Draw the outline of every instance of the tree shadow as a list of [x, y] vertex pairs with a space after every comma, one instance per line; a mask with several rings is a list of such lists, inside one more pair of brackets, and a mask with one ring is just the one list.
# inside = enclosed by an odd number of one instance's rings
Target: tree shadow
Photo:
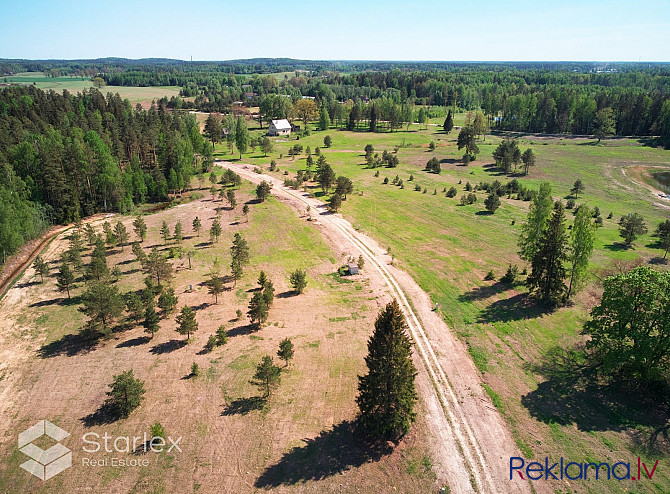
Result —
[[294, 290], [289, 290], [285, 291], [276, 295], [276, 297], [282, 299], [286, 298], [290, 298], [298, 295], [298, 292]]
[[110, 424], [116, 421], [119, 417], [117, 412], [111, 404], [105, 402], [94, 412], [81, 418], [80, 420], [86, 428]]
[[254, 397], [242, 398], [233, 401], [225, 407], [225, 408], [221, 413], [222, 416], [240, 415], [246, 415], [250, 412], [263, 409], [267, 401], [265, 397], [255, 396]]
[[141, 336], [117, 344], [115, 348], [128, 348], [137, 346], [142, 345], [148, 343], [151, 339], [147, 336]]
[[478, 286], [458, 296], [458, 300], [461, 302], [470, 302], [474, 300], [485, 299], [503, 292], [507, 290], [509, 286], [499, 281], [497, 281], [491, 285]]
[[478, 211], [474, 214], [477, 216], [493, 216], [494, 213], [486, 210], [484, 211]]
[[211, 241], [205, 241], [194, 245], [194, 248], [199, 248], [211, 246], [214, 243]]
[[330, 429], [322, 431], [319, 435], [314, 438], [303, 440], [305, 445], [295, 447], [283, 455], [279, 462], [267, 468], [256, 481], [254, 487], [264, 489], [270, 489], [286, 485], [301, 484], [308, 481], [318, 481], [358, 467], [368, 462], [376, 462], [392, 452], [392, 448], [385, 443], [370, 444], [363, 439], [365, 435], [359, 428], [357, 421], [344, 421]]
[[603, 380], [598, 375], [596, 366], [590, 364], [582, 347], [567, 349], [555, 347], [544, 356], [543, 361], [537, 365], [526, 365], [526, 370], [542, 375], [546, 380], [538, 385], [537, 389], [522, 396], [521, 402], [533, 417], [547, 424], [574, 425], [583, 431], [632, 431], [635, 441], [642, 445], [655, 446], [660, 436], [667, 436], [670, 408], [667, 397], [667, 388], [660, 393], [641, 390], [639, 386], [629, 381], [619, 380]]
[[668, 259], [657, 256], [655, 256], [649, 260], [649, 264], [656, 265], [667, 265], [668, 263]]
[[230, 337], [246, 335], [252, 334], [258, 330], [258, 326], [255, 324], [248, 324], [246, 325], [238, 326], [229, 330], [228, 331], [228, 336]]
[[65, 335], [58, 340], [43, 345], [37, 352], [40, 358], [51, 358], [62, 355], [70, 357], [89, 352], [95, 349], [100, 339], [100, 333], [86, 327], [77, 333]]
[[158, 344], [154, 346], [150, 349], [150, 353], [157, 355], [165, 354], [166, 353], [170, 353], [179, 349], [187, 345], [187, 340], [175, 340], [173, 339], [166, 342]]
[[618, 251], [625, 251], [629, 250], [632, 246], [628, 246], [622, 243], [618, 242], [615, 242], [611, 244], [604, 245], [604, 248], [613, 251], [617, 252]]
[[527, 293], [520, 293], [511, 297], [493, 302], [482, 310], [478, 319], [480, 323], [506, 322], [515, 321], [540, 317], [544, 314], [551, 312], [551, 308], [539, 306]]
[[439, 161], [440, 164], [456, 164], [460, 162], [461, 161], [460, 159], [448, 158], [444, 158]]

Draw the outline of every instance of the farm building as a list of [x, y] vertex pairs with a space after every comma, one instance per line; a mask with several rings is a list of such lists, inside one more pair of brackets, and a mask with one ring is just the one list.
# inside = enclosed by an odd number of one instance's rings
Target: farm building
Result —
[[355, 275], [359, 274], [359, 269], [357, 264], [353, 263], [349, 263], [348, 266], [348, 271], [349, 275]]
[[272, 120], [267, 134], [270, 136], [285, 135], [290, 135], [291, 131], [291, 124], [285, 119], [281, 119], [279, 120]]

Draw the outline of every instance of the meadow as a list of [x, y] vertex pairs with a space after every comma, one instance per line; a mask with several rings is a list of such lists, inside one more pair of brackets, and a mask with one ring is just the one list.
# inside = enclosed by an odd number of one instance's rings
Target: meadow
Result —
[[[437, 489], [426, 447], [427, 424], [421, 418], [401, 448], [385, 455], [363, 449], [352, 426], [356, 415], [355, 399], [357, 376], [364, 372], [366, 343], [379, 307], [389, 300], [384, 287], [372, 286], [364, 273], [345, 281], [335, 274], [343, 253], [334, 251], [309, 222], [275, 199], [257, 204], [250, 184], [245, 182], [236, 190], [238, 205], [233, 211], [221, 199], [212, 200], [207, 188], [193, 191], [173, 207], [145, 216], [149, 232], [143, 248], [155, 247], [166, 253], [177, 246], [159, 238], [163, 220], [173, 229], [178, 220], [184, 226], [183, 248], [193, 251], [191, 268], [185, 257], [173, 259], [175, 291], [179, 299], [178, 307], [193, 306], [200, 329], [188, 339], [175, 333], [174, 313], [161, 319], [159, 332], [150, 340], [141, 325], [122, 319], [102, 341], [89, 341], [79, 333], [87, 318], [78, 310], [84, 285], [79, 279], [70, 300], [56, 289], [53, 275], [40, 284], [31, 267], [0, 303], [3, 315], [0, 353], [7, 365], [0, 368], [4, 391], [1, 415], [12, 421], [1, 437], [0, 451], [7, 459], [0, 467], [0, 492], [67, 492], [111, 489], [118, 492], [252, 492], [274, 488], [278, 492], [369, 492], [382, 484], [407, 493], [431, 492]], [[83, 456], [100, 460], [114, 455], [86, 454], [81, 450], [81, 434], [92, 432], [139, 436], [158, 420], [171, 437], [183, 436], [182, 452], [115, 455], [128, 459], [147, 459], [150, 465], [140, 468], [109, 467], [93, 468], [82, 465]], [[18, 467], [25, 458], [15, 447], [16, 434], [45, 416], [72, 434], [62, 442], [73, 451], [73, 466], [44, 484]], [[113, 375], [130, 368], [146, 383], [143, 403], [126, 419], [109, 421], [100, 410]], [[282, 372], [281, 386], [265, 401], [249, 381], [263, 355], [275, 356], [280, 339], [292, 338], [296, 356]], [[226, 291], [215, 300], [203, 282], [213, 270], [229, 273], [231, 237], [239, 231], [250, 245], [250, 262], [239, 282], [226, 281]], [[251, 326], [244, 314], [239, 320], [235, 311], [245, 313], [261, 270], [274, 282], [275, 298], [267, 324], [258, 330]], [[116, 284], [122, 293], [142, 288], [144, 276], [128, 246], [108, 250], [108, 265], [120, 267], [122, 274]], [[298, 267], [308, 272], [308, 286], [302, 295], [293, 294], [287, 277], [290, 272]], [[209, 336], [222, 324], [228, 331], [229, 342], [207, 353], [204, 348]], [[62, 234], [43, 254], [54, 270], [67, 242]], [[224, 229], [220, 240], [212, 242], [206, 232], [217, 215]], [[198, 236], [190, 226], [196, 215], [202, 220], [203, 230]], [[110, 222], [122, 221], [131, 232], [133, 217], [114, 216]], [[201, 369], [197, 378], [189, 373], [194, 361]], [[245, 202], [251, 211], [245, 217], [240, 210]], [[88, 262], [88, 247], [82, 255]]]
[[[73, 93], [94, 87], [93, 82], [89, 79], [78, 77], [63, 76], [59, 77], [48, 77], [40, 73], [30, 72], [26, 72], [0, 78], [0, 82], [5, 83], [25, 84], [32, 85], [44, 90], [53, 90], [59, 92], [66, 90]], [[134, 104], [139, 103], [145, 106], [150, 105], [151, 101], [159, 99], [164, 96], [168, 98], [179, 95], [180, 88], [175, 86], [140, 87], [122, 86], [106, 86], [100, 89], [105, 94], [109, 92], [118, 93], [122, 99], [127, 99]]]
[[[532, 148], [538, 160], [528, 176], [504, 177], [496, 167], [491, 154], [503, 136], [488, 135], [478, 143], [480, 150], [477, 160], [465, 166], [456, 145], [457, 129], [447, 136], [434, 121], [425, 126], [411, 125], [409, 130], [373, 134], [365, 132], [314, 131], [308, 136], [274, 139], [276, 149], [266, 158], [257, 150], [244, 154], [241, 161], [258, 166], [267, 174], [271, 158], [277, 162], [277, 177], [294, 178], [296, 171], [306, 168], [305, 151], [295, 159], [288, 156], [288, 149], [297, 143], [321, 150], [336, 173], [351, 178], [356, 189], [343, 204], [341, 212], [355, 226], [388, 247], [399, 266], [407, 270], [438, 305], [441, 314], [450, 326], [467, 344], [474, 361], [481, 373], [484, 387], [510, 425], [522, 454], [528, 458], [571, 458], [577, 461], [633, 461], [636, 457], [668, 459], [668, 443], [657, 435], [665, 427], [666, 407], [651, 398], [631, 397], [622, 389], [593, 382], [582, 375], [584, 337], [579, 332], [591, 309], [599, 300], [601, 289], [599, 279], [635, 263], [649, 263], [666, 270], [651, 234], [658, 224], [670, 216], [670, 201], [660, 199], [647, 182], [636, 180], [635, 170], [650, 167], [670, 169], [670, 152], [634, 139], [609, 139], [598, 144], [593, 139], [518, 135], [520, 149]], [[462, 207], [459, 200], [468, 181], [471, 185], [498, 180], [504, 183], [512, 178], [535, 190], [543, 180], [551, 182], [553, 198], [567, 201], [574, 181], [580, 178], [587, 188], [576, 202], [599, 208], [604, 224], [599, 228], [588, 281], [569, 306], [553, 311], [545, 311], [529, 298], [521, 276], [513, 286], [484, 278], [491, 269], [499, 280], [510, 264], [526, 267], [517, 255], [518, 236], [530, 203], [503, 196], [501, 206], [492, 216], [483, 209], [484, 192], [477, 193], [477, 203]], [[632, 211], [642, 214], [650, 231], [627, 250], [620, 243], [617, 220]], [[566, 482], [558, 492], [627, 492], [632, 488], [626, 484]], [[376, 153], [396, 152], [400, 162], [398, 168], [367, 168], [364, 145], [373, 144]], [[670, 481], [670, 473], [658, 470], [652, 481], [634, 486], [634, 492], [666, 492]], [[441, 162], [442, 171], [438, 176], [424, 171], [425, 163], [434, 156]], [[229, 154], [225, 143], [218, 145], [216, 157], [225, 160], [238, 160], [239, 154]], [[404, 181], [405, 188], [383, 183], [385, 176], [391, 181], [396, 175]], [[445, 190], [453, 186], [459, 191], [455, 198], [445, 198]], [[323, 136], [331, 135], [332, 148], [324, 148]], [[308, 184], [307, 190], [322, 196], [315, 184]], [[457, 126], [465, 120], [462, 114], [456, 117]], [[568, 224], [574, 216], [568, 211]]]

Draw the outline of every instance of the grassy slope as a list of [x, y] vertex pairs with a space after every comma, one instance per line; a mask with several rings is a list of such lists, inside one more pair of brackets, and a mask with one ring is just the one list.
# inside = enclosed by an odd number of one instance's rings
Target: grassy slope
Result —
[[[654, 427], [663, 423], [645, 419], [639, 403], [603, 406], [598, 397], [573, 393], [551, 381], [545, 387], [537, 386], [546, 379], [536, 369], [553, 350], [571, 347], [582, 341], [578, 333], [599, 293], [594, 281], [580, 293], [574, 306], [547, 314], [526, 303], [522, 283], [511, 289], [482, 279], [490, 268], [500, 277], [509, 263], [522, 264], [516, 253], [518, 235], [529, 204], [504, 198], [501, 207], [493, 216], [482, 215], [484, 194], [478, 194], [478, 202], [471, 206], [457, 206], [465, 182], [503, 180], [492, 165], [491, 153], [501, 139], [490, 136], [480, 143], [481, 157], [468, 167], [446, 162], [439, 177], [420, 171], [432, 155], [441, 160], [457, 160], [462, 154], [455, 146], [455, 132], [447, 136], [430, 126], [424, 131], [413, 125], [410, 132], [370, 134], [330, 130], [333, 149], [323, 149], [322, 142], [325, 132], [316, 132], [298, 141], [305, 146], [321, 146], [335, 172], [352, 178], [357, 190], [345, 203], [342, 213], [359, 227], [390, 247], [393, 254], [440, 306], [446, 320], [467, 342], [491, 394], [514, 429], [516, 440], [527, 457], [569, 457], [578, 461], [588, 459], [628, 461], [639, 453], [634, 440], [648, 438]], [[629, 184], [619, 169], [629, 163], [670, 164], [670, 153], [628, 140], [609, 141], [597, 147], [588, 141], [564, 139], [542, 140], [522, 137], [521, 149], [531, 146], [537, 155], [537, 165], [523, 182], [535, 189], [541, 180], [550, 180], [555, 198], [566, 198], [573, 181], [580, 177], [586, 186], [585, 197], [578, 200], [599, 208], [604, 219], [611, 212], [615, 215], [599, 231], [592, 263], [592, 271], [610, 266], [613, 261], [659, 256], [659, 251], [649, 247], [653, 240], [648, 234], [637, 240], [633, 250], [620, 250], [615, 243], [619, 240], [616, 220], [632, 210], [643, 214], [651, 231], [667, 214], [650, 205], [650, 191]], [[374, 178], [375, 170], [365, 169], [363, 147], [371, 142], [377, 152], [402, 144], [415, 145], [398, 150], [401, 165], [395, 169], [380, 168], [380, 178]], [[272, 157], [277, 160], [280, 171], [289, 170], [291, 175], [305, 166], [305, 154], [296, 160], [276, 159], [297, 141], [277, 142], [275, 152], [267, 159], [256, 152], [243, 157], [243, 161], [266, 167]], [[624, 485], [572, 482], [570, 488], [595, 492], [610, 492]], [[645, 483], [640, 492], [656, 492], [654, 485], [670, 487], [670, 473], [658, 471], [653, 483]], [[405, 190], [381, 183], [385, 175], [391, 180], [397, 173], [405, 182]], [[446, 198], [441, 191], [453, 185], [460, 191], [455, 199]], [[406, 181], [411, 173], [428, 194], [414, 191], [413, 183]], [[218, 156], [235, 159], [221, 145]], [[433, 139], [438, 149], [432, 154], [426, 145]], [[645, 450], [642, 457], [656, 457], [661, 453]]]

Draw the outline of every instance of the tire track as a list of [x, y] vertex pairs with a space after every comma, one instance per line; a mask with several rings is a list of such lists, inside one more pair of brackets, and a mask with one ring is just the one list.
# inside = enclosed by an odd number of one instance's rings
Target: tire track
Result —
[[[328, 224], [346, 241], [354, 247], [377, 272], [399, 303], [405, 315], [422, 363], [430, 378], [443, 414], [441, 427], [449, 432], [455, 441], [457, 452], [451, 460], [450, 471], [457, 471], [464, 465], [470, 477], [470, 484], [459, 484], [457, 492], [474, 492], [497, 493], [528, 492], [530, 486], [525, 483], [501, 484], [498, 476], [498, 482], [491, 476], [491, 466], [486, 455], [487, 449], [481, 443], [476, 432], [478, 427], [477, 418], [469, 417], [460, 402], [458, 395], [436, 353], [425, 329], [400, 283], [390, 271], [380, 253], [365, 242], [348, 221], [339, 216], [327, 214], [317, 217], [322, 224]], [[236, 164], [225, 162], [216, 162], [218, 166], [232, 169], [254, 184], [264, 180], [273, 184], [275, 195], [279, 194], [299, 201], [317, 211], [324, 209], [324, 204], [301, 193], [284, 187], [281, 181], [269, 176], [256, 173], [243, 164]], [[500, 425], [504, 430], [504, 422], [499, 418]]]

